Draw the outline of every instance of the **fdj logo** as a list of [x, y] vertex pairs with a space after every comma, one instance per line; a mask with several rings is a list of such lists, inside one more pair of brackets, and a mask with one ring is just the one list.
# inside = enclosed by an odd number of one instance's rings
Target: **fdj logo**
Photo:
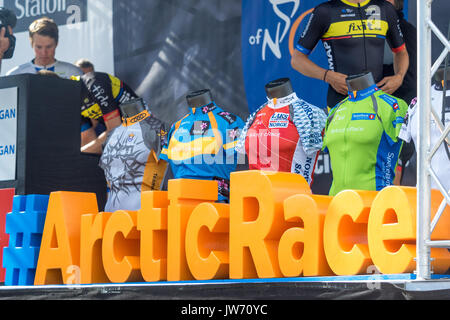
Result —
[[[256, 45], [262, 45], [262, 60], [266, 61], [266, 52], [267, 46], [277, 59], [281, 59], [282, 56], [280, 48], [280, 44], [284, 41], [291, 27], [291, 20], [299, 9], [300, 0], [268, 0], [272, 6], [274, 14], [279, 18], [275, 28], [258, 28], [255, 33], [249, 37], [249, 44], [253, 46]], [[294, 4], [289, 16], [282, 11], [280, 6], [284, 4]]]

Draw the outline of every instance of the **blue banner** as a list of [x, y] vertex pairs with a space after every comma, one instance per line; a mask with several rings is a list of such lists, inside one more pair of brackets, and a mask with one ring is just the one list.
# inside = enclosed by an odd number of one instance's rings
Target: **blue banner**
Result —
[[[321, 108], [326, 108], [326, 98], [328, 85], [322, 81], [306, 77], [295, 70], [291, 67], [291, 56], [297, 42], [308, 21], [313, 8], [325, 0], [242, 0], [242, 55], [243, 73], [249, 112], [253, 112], [261, 105], [267, 101], [264, 85], [273, 80], [286, 77], [290, 79], [294, 89], [299, 97]], [[320, 42], [310, 56], [311, 60], [322, 67], [327, 68], [326, 52]]]

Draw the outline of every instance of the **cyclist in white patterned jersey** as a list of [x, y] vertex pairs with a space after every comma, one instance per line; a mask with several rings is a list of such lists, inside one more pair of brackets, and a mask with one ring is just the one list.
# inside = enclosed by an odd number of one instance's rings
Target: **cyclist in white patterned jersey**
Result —
[[59, 77], [68, 79], [74, 75], [82, 75], [83, 73], [81, 69], [67, 62], [61, 61], [55, 59], [55, 53], [59, 38], [59, 32], [56, 23], [51, 19], [45, 17], [34, 21], [29, 28], [29, 35], [32, 47], [35, 53], [35, 58], [31, 61], [16, 67], [8, 71], [6, 75], [13, 75], [30, 73], [35, 74], [41, 70], [48, 70], [56, 73]]

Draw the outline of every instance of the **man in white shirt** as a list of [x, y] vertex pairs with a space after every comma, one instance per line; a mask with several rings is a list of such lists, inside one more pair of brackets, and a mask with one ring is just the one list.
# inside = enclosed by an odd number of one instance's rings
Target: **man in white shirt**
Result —
[[16, 67], [9, 71], [8, 71], [6, 75], [12, 75], [28, 73], [34, 74], [41, 70], [47, 70], [55, 72], [59, 77], [68, 79], [74, 75], [82, 75], [83, 73], [81, 69], [70, 63], [56, 60], [55, 55], [56, 48], [58, 44], [59, 36], [58, 27], [55, 22], [51, 19], [45, 17], [34, 21], [29, 27], [29, 35], [32, 47], [35, 53], [35, 58], [29, 62]]

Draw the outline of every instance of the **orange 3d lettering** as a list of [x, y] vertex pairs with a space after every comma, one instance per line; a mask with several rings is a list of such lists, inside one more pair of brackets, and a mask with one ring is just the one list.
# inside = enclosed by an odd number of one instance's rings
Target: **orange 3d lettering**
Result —
[[333, 199], [330, 204], [326, 215], [324, 229], [324, 245], [326, 257], [329, 264], [334, 273], [338, 275], [354, 275], [363, 273], [367, 273], [367, 268], [372, 264], [369, 252], [367, 237], [367, 226], [371, 204], [377, 193], [374, 191], [362, 191], [344, 190], [337, 194]]
[[289, 197], [284, 202], [284, 211], [285, 221], [297, 224], [285, 231], [280, 240], [278, 250], [278, 256], [280, 268], [284, 277], [311, 276], [324, 276], [333, 274], [329, 267], [325, 256], [323, 244], [323, 229], [326, 212], [332, 197], [326, 196], [305, 195], [301, 194]]
[[169, 206], [168, 196], [166, 191], [148, 191], [142, 193], [141, 200], [141, 208], [138, 213], [138, 229], [141, 233], [140, 257], [141, 269], [142, 275], [145, 281], [159, 281], [167, 279], [167, 226], [168, 204]]
[[[168, 191], [144, 191], [141, 197], [141, 209], [137, 211], [98, 212], [95, 194], [74, 192], [55, 192], [51, 194], [43, 233], [35, 280], [35, 285], [121, 282], [201, 280], [368, 274], [371, 265], [384, 274], [409, 273], [415, 270], [417, 192], [416, 188], [390, 186], [379, 192], [373, 191], [344, 190], [334, 197], [312, 194], [309, 186], [303, 177], [293, 173], [254, 171], [241, 171], [231, 173], [230, 204], [217, 203], [218, 183], [214, 181], [179, 179], [169, 181]], [[450, 238], [450, 209], [447, 205], [431, 235], [431, 240], [445, 240]], [[443, 273], [450, 267], [450, 254], [447, 249], [431, 248], [433, 273]], [[431, 207], [433, 216], [444, 199], [436, 189], [431, 191]]]
[[[406, 273], [413, 272], [416, 267], [415, 259], [416, 255], [416, 206], [417, 192], [416, 188], [391, 186], [386, 188], [379, 192], [371, 208], [370, 217], [368, 227], [368, 234], [370, 253], [374, 263], [381, 273]], [[439, 248], [431, 248], [432, 267], [435, 273], [441, 273], [446, 271], [450, 265], [450, 254], [447, 249]], [[431, 235], [431, 240], [444, 240], [450, 238], [450, 210], [448, 205], [437, 224], [435, 229]], [[431, 211], [434, 216], [443, 198], [439, 191], [432, 189], [431, 196]]]
[[283, 233], [287, 228], [283, 212], [283, 201], [290, 196], [297, 194], [312, 194], [309, 186], [304, 178], [300, 175], [288, 173], [277, 173], [257, 171], [249, 171], [245, 172], [236, 172], [231, 174], [230, 225], [230, 277], [239, 279], [253, 277], [265, 278], [282, 276], [278, 261], [278, 243]]
[[80, 232], [81, 216], [84, 214], [98, 213], [97, 203], [95, 194], [71, 192], [53, 192], [50, 196], [41, 244], [35, 279], [35, 285], [56, 284], [64, 283], [68, 284], [71, 279], [73, 283], [80, 283], [80, 279], [73, 279], [73, 272], [80, 266]]

